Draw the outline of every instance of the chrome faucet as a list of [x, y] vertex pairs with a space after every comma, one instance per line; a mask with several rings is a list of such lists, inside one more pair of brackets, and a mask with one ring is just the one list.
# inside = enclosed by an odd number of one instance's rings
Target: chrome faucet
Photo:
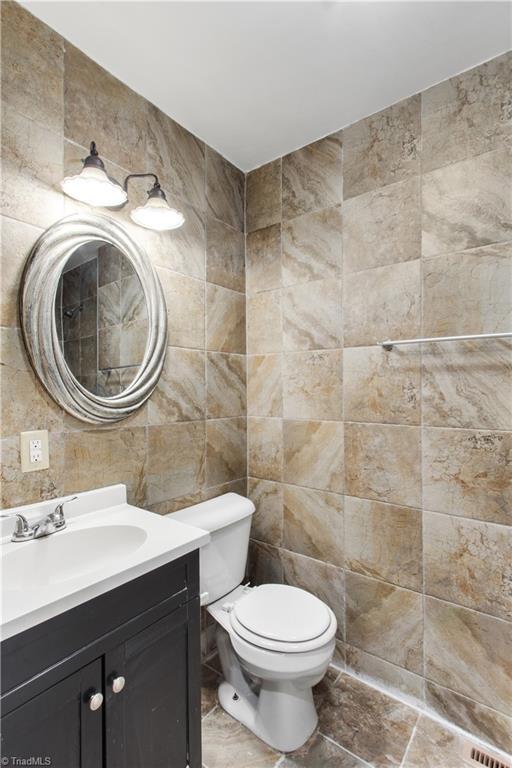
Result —
[[78, 498], [77, 495], [64, 500], [57, 505], [52, 513], [31, 524], [27, 520], [25, 516], [19, 513], [1, 514], [0, 518], [16, 517], [16, 526], [11, 538], [11, 542], [21, 542], [35, 539], [47, 536], [64, 529], [66, 526], [66, 521], [64, 515], [64, 505]]

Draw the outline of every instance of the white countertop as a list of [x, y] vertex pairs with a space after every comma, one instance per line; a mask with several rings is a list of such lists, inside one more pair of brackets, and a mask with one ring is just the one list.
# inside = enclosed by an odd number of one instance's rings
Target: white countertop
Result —
[[[5, 639], [29, 628], [195, 550], [208, 543], [210, 537], [207, 531], [135, 507], [126, 503], [126, 486], [118, 485], [79, 494], [78, 500], [65, 506], [66, 529], [45, 537], [15, 544], [9, 540], [15, 524], [13, 520], [2, 520], [0, 547], [0, 564], [2, 580], [0, 638]], [[60, 499], [1, 511], [4, 513], [20, 512], [31, 522], [53, 511]]]

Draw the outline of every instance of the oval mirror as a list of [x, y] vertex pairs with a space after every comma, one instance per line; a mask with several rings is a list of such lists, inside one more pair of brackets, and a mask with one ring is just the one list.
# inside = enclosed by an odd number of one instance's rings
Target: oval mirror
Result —
[[33, 368], [50, 395], [66, 410], [79, 419], [93, 423], [113, 422], [128, 416], [145, 402], [156, 385], [163, 366], [166, 346], [166, 307], [160, 283], [145, 253], [115, 221], [99, 215], [74, 215], [60, 221], [44, 232], [32, 249], [25, 268], [20, 291], [20, 314], [24, 339]]

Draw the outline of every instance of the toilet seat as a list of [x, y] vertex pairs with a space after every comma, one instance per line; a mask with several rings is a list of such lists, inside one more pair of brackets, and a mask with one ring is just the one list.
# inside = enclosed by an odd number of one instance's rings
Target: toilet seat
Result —
[[234, 602], [229, 615], [231, 628], [237, 636], [259, 648], [285, 653], [301, 653], [317, 649], [330, 641], [336, 632], [336, 620], [333, 613], [323, 602], [306, 591], [286, 585], [270, 584], [251, 589]]

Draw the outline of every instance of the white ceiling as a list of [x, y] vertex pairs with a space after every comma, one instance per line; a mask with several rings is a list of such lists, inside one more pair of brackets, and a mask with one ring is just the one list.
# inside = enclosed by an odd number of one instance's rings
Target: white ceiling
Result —
[[385, 2], [111, 2], [22, 2], [26, 7], [112, 73], [223, 154], [242, 170], [249, 170], [372, 113], [511, 48], [511, 5], [507, 2]]

